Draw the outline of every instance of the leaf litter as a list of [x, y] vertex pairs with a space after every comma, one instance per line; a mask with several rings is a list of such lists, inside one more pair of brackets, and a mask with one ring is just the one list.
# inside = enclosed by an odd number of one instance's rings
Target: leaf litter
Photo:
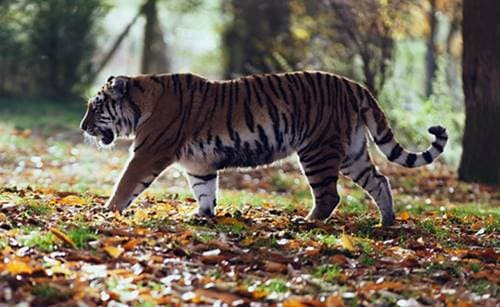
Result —
[[[102, 187], [110, 188], [122, 162], [126, 157], [122, 151], [113, 151], [117, 159], [91, 157], [102, 173], [89, 166], [88, 174], [98, 174], [81, 191], [78, 186], [83, 168], [79, 163], [78, 152], [92, 152], [84, 146], [66, 150], [69, 160], [54, 156], [55, 146], [35, 143], [30, 149], [1, 146], [5, 160], [0, 161], [0, 170], [14, 166], [17, 170], [8, 177], [1, 177], [0, 206], [0, 304], [12, 305], [25, 302], [34, 305], [80, 305], [95, 306], [215, 304], [238, 305], [258, 304], [292, 306], [397, 305], [495, 306], [499, 304], [500, 249], [499, 220], [500, 190], [489, 187], [458, 182], [455, 173], [442, 164], [411, 171], [383, 163], [382, 170], [392, 179], [398, 222], [390, 228], [377, 227], [378, 213], [368, 198], [347, 180], [342, 183], [342, 205], [328, 222], [308, 222], [304, 218], [311, 206], [307, 187], [295, 164], [287, 161], [277, 168], [225, 172], [221, 178], [223, 198], [214, 219], [194, 217], [195, 203], [187, 191], [184, 179], [171, 169], [158, 183], [170, 187], [166, 194], [153, 189], [122, 214], [106, 212], [103, 207], [109, 190], [103, 191]], [[38, 182], [28, 186], [22, 182]], [[44, 166], [43, 172], [39, 172], [41, 162]]]

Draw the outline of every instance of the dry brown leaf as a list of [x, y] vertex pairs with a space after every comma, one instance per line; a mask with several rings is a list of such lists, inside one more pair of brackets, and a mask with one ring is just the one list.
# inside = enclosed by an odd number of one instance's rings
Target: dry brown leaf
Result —
[[21, 259], [12, 259], [5, 264], [5, 270], [11, 274], [13, 276], [20, 274], [32, 274], [33, 270], [33, 269], [30, 264], [27, 263]]
[[401, 212], [399, 215], [399, 219], [403, 221], [406, 221], [410, 219], [410, 215], [409, 212], [405, 211]]
[[330, 295], [326, 301], [326, 306], [329, 307], [343, 307], [345, 306], [343, 300], [341, 296], [337, 295]]
[[287, 268], [287, 267], [285, 264], [277, 262], [269, 261], [265, 261], [264, 264], [264, 270], [268, 272], [275, 273], [286, 272]]
[[237, 301], [241, 301], [243, 302], [242, 298], [232, 293], [227, 292], [223, 292], [211, 289], [201, 289], [201, 288], [195, 290], [195, 294], [200, 297], [210, 298], [211, 299], [215, 300], [219, 300], [227, 304], [232, 304]]
[[124, 250], [128, 251], [134, 248], [142, 242], [142, 240], [138, 239], [131, 239], [124, 244], [123, 245]]
[[67, 236], [64, 232], [55, 227], [50, 228], [50, 230], [54, 235], [62, 241], [67, 244], [73, 248], [77, 248], [76, 244], [73, 242], [71, 238]]
[[121, 256], [124, 251], [125, 250], [121, 247], [110, 246], [106, 246], [102, 248], [109, 256], [116, 259], [117, 258]]
[[317, 300], [311, 299], [312, 298], [300, 297], [290, 297], [283, 302], [283, 307], [321, 307], [326, 306], [325, 304]]
[[344, 233], [342, 233], [341, 238], [342, 247], [351, 252], [355, 252], [356, 250], [356, 249], [353, 243], [352, 238], [348, 235]]
[[58, 204], [67, 205], [83, 205], [85, 204], [85, 200], [78, 196], [74, 195], [68, 195], [57, 201]]

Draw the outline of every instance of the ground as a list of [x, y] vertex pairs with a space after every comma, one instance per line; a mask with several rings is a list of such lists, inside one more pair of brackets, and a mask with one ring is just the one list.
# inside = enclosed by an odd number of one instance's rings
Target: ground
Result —
[[106, 212], [103, 206], [127, 156], [127, 143], [122, 143], [111, 150], [99, 150], [91, 144], [86, 144], [77, 130], [78, 120], [84, 106], [51, 106], [41, 109], [25, 102], [14, 105], [0, 104], [0, 305], [26, 302], [41, 306], [53, 304], [127, 306], [173, 305], [190, 303], [207, 304], [218, 302], [236, 305], [257, 302], [273, 304], [282, 302], [284, 306], [328, 306], [381, 304], [405, 306], [428, 305], [470, 306], [499, 304], [500, 190], [489, 187], [458, 182], [455, 173], [446, 165], [439, 164], [414, 170], [407, 170], [380, 160], [380, 168], [391, 178], [397, 213], [397, 225], [386, 229], [378, 227], [378, 213], [369, 199], [347, 179], [341, 182], [342, 202], [330, 221], [311, 223], [303, 219], [312, 204], [308, 189], [293, 158], [265, 169], [222, 172], [220, 200], [217, 217], [213, 219], [196, 218], [191, 215], [196, 207], [180, 170], [170, 169], [122, 215]]

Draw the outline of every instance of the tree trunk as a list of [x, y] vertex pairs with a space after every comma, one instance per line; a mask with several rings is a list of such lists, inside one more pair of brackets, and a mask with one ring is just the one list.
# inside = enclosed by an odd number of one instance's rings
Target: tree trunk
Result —
[[426, 63], [425, 96], [428, 97], [432, 94], [433, 90], [433, 82], [435, 73], [437, 69], [436, 58], [436, 43], [435, 43], [437, 28], [438, 23], [436, 13], [437, 13], [436, 0], [430, 0], [430, 10], [428, 15], [430, 28], [429, 31], [429, 35], [427, 40]]
[[[288, 1], [248, 0], [232, 0], [228, 2], [230, 11], [233, 15], [233, 20], [226, 30], [223, 35], [223, 42], [226, 61], [226, 65], [224, 74], [226, 78], [231, 78], [237, 75], [245, 75], [255, 73], [270, 72], [281, 70], [280, 63], [276, 63], [274, 57], [274, 53], [280, 53], [288, 62], [289, 66], [294, 67], [298, 61], [291, 51], [293, 47], [290, 30], [290, 5]], [[279, 47], [286, 46], [291, 49], [283, 48]], [[282, 54], [287, 51], [291, 54]]]
[[500, 185], [500, 37], [500, 24], [498, 20], [500, 13], [500, 2], [496, 0], [464, 0], [463, 7], [463, 82], [465, 98], [466, 120], [463, 141], [463, 152], [459, 170], [459, 178], [466, 181], [472, 181], [496, 185]]
[[148, 73], [167, 72], [169, 69], [169, 64], [167, 56], [167, 46], [164, 40], [162, 30], [159, 22], [157, 10], [157, 0], [147, 0], [144, 6], [144, 15], [146, 19], [146, 23], [144, 31], [144, 38], [142, 59], [141, 66], [141, 73]]

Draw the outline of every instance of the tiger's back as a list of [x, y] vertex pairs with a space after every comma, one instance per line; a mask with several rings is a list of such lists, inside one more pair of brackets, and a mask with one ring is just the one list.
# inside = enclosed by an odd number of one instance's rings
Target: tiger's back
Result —
[[370, 194], [380, 209], [383, 224], [390, 225], [394, 220], [390, 187], [387, 178], [379, 173], [372, 163], [367, 150], [366, 129], [373, 137], [375, 142], [390, 160], [408, 167], [418, 166], [432, 162], [443, 150], [447, 137], [445, 129], [438, 126], [429, 129], [437, 138], [429, 149], [420, 153], [412, 153], [403, 149], [395, 139], [384, 114], [371, 94], [360, 84], [333, 74], [322, 72], [294, 72], [296, 73], [254, 75], [228, 81], [209, 81], [193, 74], [151, 75], [135, 77], [117, 77], [108, 82], [102, 92], [107, 93], [111, 101], [119, 100], [122, 105], [138, 109], [140, 114], [135, 129], [134, 153], [129, 165], [109, 202], [110, 207], [123, 209], [171, 163], [177, 162], [186, 169], [189, 182], [200, 205], [200, 214], [213, 215], [216, 201], [217, 171], [229, 167], [252, 167], [268, 164], [294, 153], [298, 154], [302, 168], [308, 180], [315, 199], [315, 205], [308, 217], [312, 219], [326, 219], [340, 201], [336, 189], [339, 171], [350, 177]]

